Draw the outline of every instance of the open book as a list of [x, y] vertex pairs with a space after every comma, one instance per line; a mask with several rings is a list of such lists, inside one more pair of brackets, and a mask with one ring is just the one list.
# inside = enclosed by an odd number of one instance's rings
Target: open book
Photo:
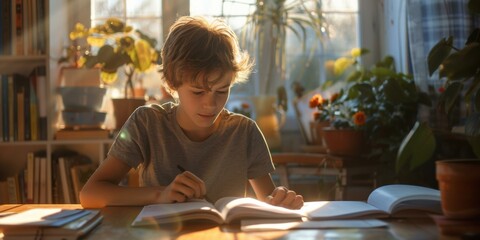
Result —
[[286, 208], [274, 206], [252, 198], [244, 198], [226, 197], [218, 200], [213, 204], [203, 200], [194, 200], [182, 203], [164, 204], [156, 204], [145, 206], [133, 222], [131, 226], [141, 226], [146, 225], [170, 223], [178, 221], [199, 220], [209, 220], [218, 224], [229, 223], [242, 219], [259, 218], [274, 218], [301, 219], [305, 214], [300, 210], [291, 210]]
[[425, 216], [425, 212], [432, 213], [441, 213], [440, 194], [438, 190], [418, 186], [397, 184], [384, 186], [376, 189], [370, 194], [367, 202], [357, 201], [318, 201], [306, 202], [300, 210], [292, 210], [271, 205], [252, 198], [235, 198], [231, 197], [221, 198], [213, 204], [203, 200], [196, 200], [183, 203], [165, 204], [156, 204], [145, 206], [131, 225], [138, 226], [168, 223], [191, 220], [209, 220], [219, 224], [229, 223], [247, 219], [299, 219], [306, 218], [310, 220], [321, 220], [369, 218], [404, 217]]
[[439, 190], [424, 187], [411, 185], [394, 184], [380, 187], [374, 190], [369, 196], [367, 202], [357, 201], [323, 201], [311, 203], [306, 203], [302, 210], [306, 211], [310, 220], [344, 219], [359, 218], [376, 218], [399, 217], [425, 217], [429, 213], [442, 214]]

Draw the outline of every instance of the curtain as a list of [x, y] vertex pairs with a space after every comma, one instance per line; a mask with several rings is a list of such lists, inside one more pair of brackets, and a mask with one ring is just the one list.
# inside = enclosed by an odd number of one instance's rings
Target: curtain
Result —
[[[458, 48], [463, 48], [469, 34], [476, 25], [478, 28], [478, 20], [470, 15], [467, 8], [468, 0], [407, 0], [407, 32], [409, 44], [410, 64], [415, 81], [422, 90], [428, 92], [432, 98], [434, 105], [439, 93], [439, 88], [445, 83], [445, 79], [440, 79], [437, 72], [429, 77], [427, 62], [428, 53], [435, 44], [443, 38], [454, 37], [453, 45]], [[421, 109], [419, 116], [419, 120], [432, 122], [432, 113], [427, 109]], [[434, 113], [437, 109], [433, 108]]]

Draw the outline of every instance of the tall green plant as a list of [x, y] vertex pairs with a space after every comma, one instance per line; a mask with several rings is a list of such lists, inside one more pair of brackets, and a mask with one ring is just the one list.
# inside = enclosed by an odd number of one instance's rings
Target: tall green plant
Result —
[[[307, 42], [309, 31], [313, 32], [318, 40], [322, 41], [325, 36], [326, 22], [322, 14], [320, 2], [312, 0], [256, 0], [254, 11], [250, 14], [246, 15], [247, 20], [240, 35], [240, 44], [251, 53], [257, 54], [256, 58], [259, 71], [260, 81], [259, 94], [279, 94], [279, 103], [286, 109], [285, 88], [286, 52], [286, 39], [288, 31], [292, 32], [300, 42], [300, 49], [305, 52], [309, 51], [310, 60], [312, 57], [318, 44], [311, 44], [311, 48], [307, 50]], [[234, 2], [231, 0], [223, 0], [223, 3]]]

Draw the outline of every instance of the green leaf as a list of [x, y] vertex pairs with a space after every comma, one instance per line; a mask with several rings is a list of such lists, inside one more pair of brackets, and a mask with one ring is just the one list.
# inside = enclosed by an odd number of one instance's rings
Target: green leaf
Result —
[[443, 95], [443, 97], [445, 101], [445, 110], [448, 114], [450, 111], [453, 107], [460, 93], [463, 88], [463, 84], [462, 83], [457, 81], [458, 82], [453, 82], [447, 86], [447, 87]]
[[428, 67], [430, 76], [435, 72], [442, 63], [449, 55], [451, 50], [451, 46], [453, 42], [453, 38], [449, 37], [448, 39], [443, 38], [431, 49], [428, 55]]
[[[480, 99], [474, 99], [477, 97], [478, 91], [480, 91], [480, 74], [476, 74], [472, 82], [465, 93], [464, 97], [465, 107], [467, 110], [467, 114], [469, 113], [469, 109], [471, 109], [471, 104], [473, 104], [474, 110], [478, 112], [478, 107], [480, 107], [476, 102], [478, 100], [480, 100]], [[475, 91], [478, 89], [479, 89], [476, 93]], [[473, 98], [472, 100], [472, 96], [473, 94]]]
[[389, 77], [393, 77], [397, 74], [394, 71], [388, 68], [384, 67], [375, 67], [371, 69], [371, 72], [378, 78], [385, 79]]
[[470, 137], [468, 139], [468, 141], [471, 146], [474, 153], [479, 160], [480, 158], [480, 135], [472, 137]]
[[405, 101], [406, 99], [406, 95], [401, 86], [395, 79], [388, 79], [383, 86], [384, 93], [387, 100], [390, 101], [395, 104], [399, 104]]
[[446, 58], [442, 63], [442, 67], [440, 70], [440, 76], [447, 76], [449, 80], [453, 80], [469, 78], [473, 77], [477, 71], [480, 66], [480, 62], [478, 60], [478, 56], [480, 56], [480, 43], [475, 42], [466, 46], [458, 52], [453, 53]]
[[432, 157], [436, 147], [436, 143], [435, 138], [431, 129], [426, 123], [422, 123], [416, 122], [414, 126], [411, 130], [403, 140], [397, 153], [396, 170], [397, 174], [407, 165], [411, 171], [426, 162]]
[[465, 122], [465, 134], [469, 136], [480, 136], [480, 113], [474, 113], [467, 117], [467, 118]]
[[360, 80], [361, 76], [362, 76], [362, 72], [360, 71], [353, 71], [352, 74], [351, 72], [347, 78], [347, 82], [354, 82]]
[[469, 0], [468, 4], [468, 8], [471, 13], [478, 13], [476, 14], [480, 13], [480, 1], [476, 0]]

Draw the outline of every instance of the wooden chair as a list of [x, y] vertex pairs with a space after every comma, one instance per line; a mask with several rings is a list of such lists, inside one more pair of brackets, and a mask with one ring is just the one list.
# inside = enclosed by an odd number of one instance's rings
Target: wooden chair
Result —
[[280, 178], [280, 184], [288, 188], [290, 184], [289, 178], [293, 175], [330, 176], [336, 176], [339, 184], [337, 186], [335, 190], [335, 200], [343, 200], [343, 188], [347, 183], [346, 173], [343, 167], [343, 162], [342, 158], [337, 157], [324, 154], [302, 153], [272, 153], [272, 160], [276, 167], [276, 172]]

